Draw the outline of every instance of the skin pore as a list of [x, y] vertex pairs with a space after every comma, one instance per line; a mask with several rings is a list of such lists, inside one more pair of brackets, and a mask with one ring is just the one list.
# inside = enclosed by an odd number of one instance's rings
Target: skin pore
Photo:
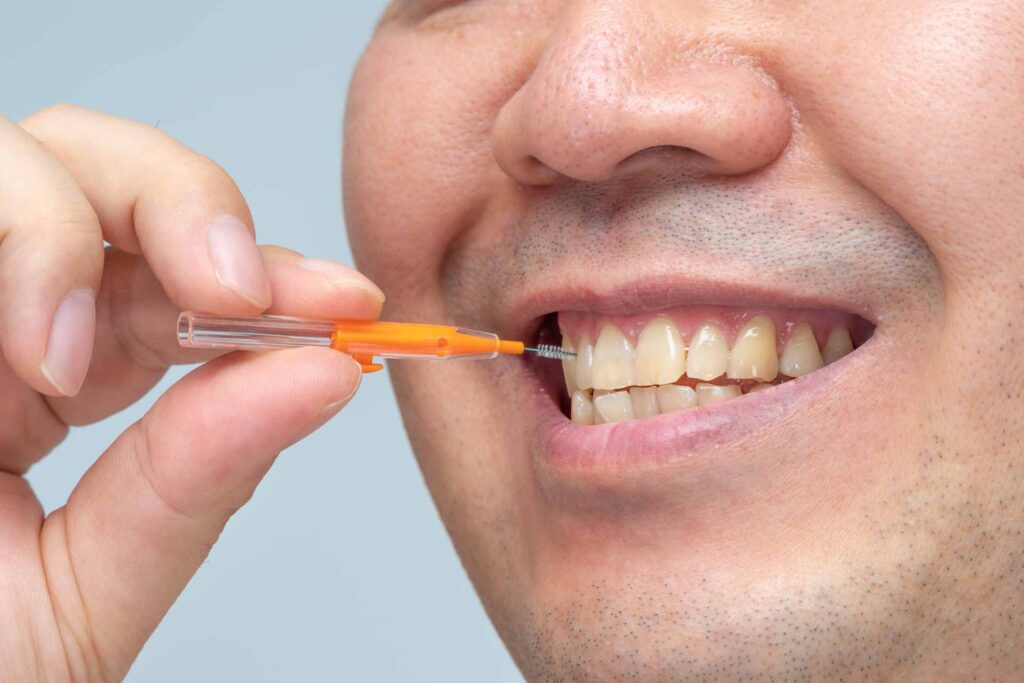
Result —
[[490, 617], [529, 681], [699, 680], [1008, 680], [1020, 675], [1024, 584], [1024, 489], [1022, 387], [1024, 142], [1020, 103], [1024, 69], [1024, 8], [1014, 0], [809, 1], [545, 0], [394, 2], [368, 47], [351, 86], [344, 153], [347, 221], [358, 266], [387, 293], [386, 318], [452, 322], [517, 338], [535, 331], [538, 316], [598, 304], [624, 313], [687, 305], [818, 307], [854, 312], [876, 325], [874, 337], [817, 382], [779, 388], [748, 404], [761, 423], [735, 422], [699, 441], [680, 433], [669, 442], [690, 461], [608, 472], [557, 471], [547, 453], [550, 437], [533, 370], [519, 359], [463, 364], [392, 363], [390, 370], [417, 458], [443, 520]]

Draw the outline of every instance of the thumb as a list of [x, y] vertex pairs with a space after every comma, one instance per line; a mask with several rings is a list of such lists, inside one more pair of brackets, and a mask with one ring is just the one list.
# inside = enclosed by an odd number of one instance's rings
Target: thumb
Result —
[[65, 644], [74, 643], [86, 651], [78, 654], [102, 670], [101, 678], [123, 676], [147, 639], [206, 556], [231, 515], [246, 502], [280, 450], [308, 434], [336, 413], [352, 397], [361, 379], [360, 367], [346, 355], [327, 349], [299, 349], [265, 354], [233, 354], [213, 361], [192, 372], [163, 395], [145, 417], [125, 431], [84, 476], [72, 493], [66, 506], [49, 516], [42, 531], [43, 555], [53, 600], [61, 619]]

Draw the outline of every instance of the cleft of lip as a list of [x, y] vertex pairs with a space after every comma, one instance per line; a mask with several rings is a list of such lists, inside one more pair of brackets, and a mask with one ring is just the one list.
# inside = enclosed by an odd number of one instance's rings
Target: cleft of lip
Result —
[[571, 421], [580, 425], [597, 425], [634, 420], [725, 402], [808, 375], [850, 354], [872, 334], [874, 327], [856, 315], [819, 311], [762, 311], [704, 307], [614, 318], [576, 312], [558, 314], [563, 346], [577, 355], [561, 361]]

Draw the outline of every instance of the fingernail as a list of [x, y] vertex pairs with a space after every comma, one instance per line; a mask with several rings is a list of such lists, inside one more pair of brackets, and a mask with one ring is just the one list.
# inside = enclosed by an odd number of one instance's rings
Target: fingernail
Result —
[[264, 269], [263, 263], [253, 235], [241, 221], [229, 214], [216, 218], [209, 226], [207, 236], [208, 249], [217, 280], [222, 284], [258, 307], [265, 308], [271, 304], [271, 292], [269, 280]]
[[299, 262], [299, 267], [321, 274], [334, 284], [340, 287], [361, 289], [383, 304], [385, 297], [384, 293], [368, 278], [357, 270], [336, 262], [328, 260], [311, 258], [302, 258]]
[[63, 298], [54, 314], [47, 344], [46, 355], [40, 366], [41, 372], [55, 389], [65, 396], [74, 396], [79, 392], [88, 370], [93, 348], [95, 329], [95, 294], [91, 288], [75, 289]]

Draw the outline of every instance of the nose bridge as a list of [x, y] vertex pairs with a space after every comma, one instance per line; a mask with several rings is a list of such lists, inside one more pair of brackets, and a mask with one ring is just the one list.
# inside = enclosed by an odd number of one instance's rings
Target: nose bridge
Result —
[[546, 48], [529, 78], [500, 111], [494, 134], [495, 155], [506, 172], [525, 184], [548, 184], [561, 176], [587, 181], [601, 181], [624, 171], [629, 165], [624, 163], [644, 151], [686, 150], [691, 154], [664, 155], [689, 166], [690, 172], [733, 174], [749, 172], [774, 160], [786, 146], [792, 131], [792, 116], [787, 102], [771, 78], [756, 68], [755, 60], [728, 45], [716, 44], [709, 36], [708, 18], [694, 3], [685, 1], [668, 6], [648, 0], [583, 0], [572, 3], [552, 32]]
[[642, 28], [637, 20], [643, 1], [631, 3], [620, 0], [584, 0], [573, 3], [552, 33], [549, 43], [532, 75], [502, 113], [514, 118], [510, 123], [515, 130], [516, 141], [528, 148], [525, 157], [517, 148], [516, 161], [543, 175], [548, 171], [584, 180], [598, 180], [616, 153], [613, 138], [621, 124], [618, 113], [633, 107], [643, 41]]
[[527, 88], [526, 104], [534, 115], [539, 115], [538, 128], [552, 125], [583, 141], [587, 136], [599, 136], [608, 128], [612, 118], [601, 114], [620, 110], [629, 105], [630, 89], [636, 85], [643, 43], [642, 29], [636, 25], [636, 16], [622, 10], [620, 2], [599, 1], [575, 3], [561, 30], [555, 32], [551, 43]]

